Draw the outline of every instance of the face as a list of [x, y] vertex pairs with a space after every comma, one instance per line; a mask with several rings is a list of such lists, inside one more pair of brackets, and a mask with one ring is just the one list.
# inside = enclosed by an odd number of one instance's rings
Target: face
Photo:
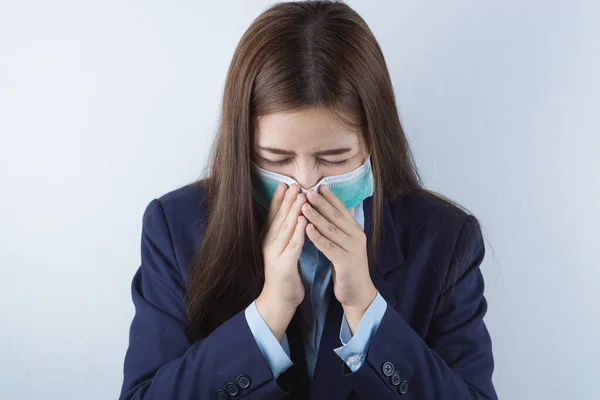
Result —
[[300, 112], [291, 112], [271, 114], [260, 118], [257, 122], [252, 159], [259, 167], [293, 178], [303, 187], [307, 189], [317, 184], [323, 177], [347, 173], [357, 168], [367, 160], [369, 153], [361, 132], [352, 131], [334, 118], [333, 114], [323, 109], [314, 108]]

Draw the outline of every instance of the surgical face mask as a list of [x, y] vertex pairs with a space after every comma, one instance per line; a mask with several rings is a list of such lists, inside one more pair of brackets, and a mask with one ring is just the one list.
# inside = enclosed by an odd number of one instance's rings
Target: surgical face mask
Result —
[[[332, 191], [344, 204], [348, 209], [352, 209], [365, 199], [373, 194], [373, 176], [369, 157], [366, 162], [353, 171], [343, 174], [332, 176], [324, 177], [312, 188], [318, 192], [319, 186], [326, 184]], [[288, 187], [293, 183], [299, 183], [290, 177], [260, 168], [259, 166], [252, 162], [253, 171], [252, 178], [252, 195], [255, 200], [265, 208], [268, 209], [272, 199], [275, 190], [280, 182], [284, 182]], [[309, 189], [303, 188], [300, 184], [301, 191], [306, 194]]]

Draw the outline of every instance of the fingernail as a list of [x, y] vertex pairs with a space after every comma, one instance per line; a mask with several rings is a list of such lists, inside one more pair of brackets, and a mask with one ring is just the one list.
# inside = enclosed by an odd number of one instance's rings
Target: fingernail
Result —
[[326, 185], [322, 185], [322, 187], [325, 193], [329, 193], [330, 191], [329, 187]]
[[296, 199], [296, 203], [301, 203], [302, 199], [301, 195], [299, 194], [298, 194]]
[[313, 189], [312, 188], [309, 192], [309, 195], [312, 197], [310, 198], [317, 199], [318, 197], [318, 193]]

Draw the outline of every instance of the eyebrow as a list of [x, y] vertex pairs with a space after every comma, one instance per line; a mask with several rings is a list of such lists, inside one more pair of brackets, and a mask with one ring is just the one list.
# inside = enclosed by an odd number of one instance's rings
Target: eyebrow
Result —
[[[353, 149], [347, 147], [339, 148], [320, 151], [312, 153], [317, 156], [326, 155], [338, 155], [346, 153], [351, 151]], [[286, 155], [291, 155], [296, 154], [292, 151], [285, 150], [283, 149], [275, 148], [258, 146], [259, 149], [267, 151], [275, 154]]]

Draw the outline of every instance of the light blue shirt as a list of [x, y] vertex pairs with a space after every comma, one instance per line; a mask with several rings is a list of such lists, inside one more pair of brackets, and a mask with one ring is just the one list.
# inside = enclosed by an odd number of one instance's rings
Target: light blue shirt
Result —
[[[331, 299], [328, 290], [332, 283], [331, 262], [319, 251], [307, 237], [300, 257], [301, 275], [305, 288], [305, 298], [299, 306], [301, 317], [301, 329], [304, 346], [309, 378], [313, 377], [327, 310]], [[344, 313], [341, 323], [339, 336], [341, 346], [332, 350], [347, 364], [351, 371], [355, 371], [362, 365], [370, 342], [386, 310], [387, 303], [378, 291], [375, 299], [368, 307], [359, 324], [353, 337]], [[245, 316], [251, 331], [261, 351], [265, 357], [273, 373], [275, 379], [293, 364], [290, 358], [290, 350], [285, 332], [280, 343], [276, 338], [258, 311], [254, 300], [245, 310]], [[354, 208], [355, 218], [364, 229], [364, 217], [363, 202]]]

